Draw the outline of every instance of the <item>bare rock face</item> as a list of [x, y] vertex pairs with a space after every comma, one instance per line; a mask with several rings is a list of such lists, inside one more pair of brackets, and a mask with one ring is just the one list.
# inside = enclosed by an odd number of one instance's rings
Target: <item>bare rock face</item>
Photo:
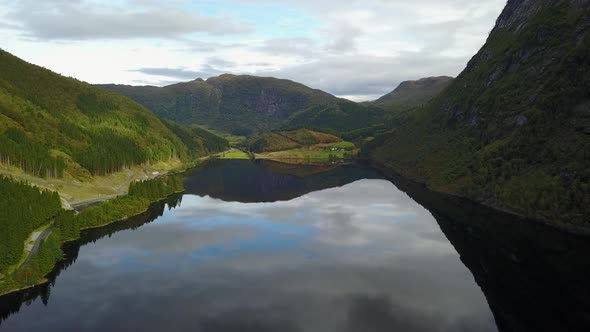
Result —
[[533, 16], [541, 8], [543, 0], [518, 0], [514, 1], [509, 1], [503, 12], [498, 19], [496, 25], [496, 29], [507, 29], [516, 32], [520, 31], [526, 24], [528, 18]]

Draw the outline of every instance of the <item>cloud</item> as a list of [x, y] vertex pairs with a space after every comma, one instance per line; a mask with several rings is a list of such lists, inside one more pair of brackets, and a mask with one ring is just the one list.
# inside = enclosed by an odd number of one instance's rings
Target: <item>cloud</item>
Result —
[[314, 49], [318, 46], [314, 40], [307, 38], [297, 37], [299, 38], [275, 38], [264, 41], [259, 50], [265, 53], [273, 55], [288, 55], [306, 58], [311, 58], [314, 53]]
[[274, 71], [257, 73], [266, 76], [287, 77], [296, 81], [303, 82], [315, 88], [322, 89], [341, 96], [366, 96], [370, 99], [387, 93], [393, 90], [402, 80], [415, 79], [428, 76], [435, 76], [459, 72], [465, 65], [464, 59], [447, 58], [439, 55], [419, 52], [405, 52], [397, 56], [383, 57], [367, 55], [330, 56], [311, 62]]
[[253, 31], [253, 25], [239, 22], [229, 18], [205, 16], [195, 11], [171, 7], [152, 7], [136, 9], [125, 6], [106, 6], [84, 1], [45, 1], [41, 4], [37, 1], [22, 1], [16, 6], [14, 15], [22, 26], [25, 35], [39, 39], [56, 40], [118, 39], [149, 38], [173, 38], [195, 33], [203, 33], [217, 36], [249, 33]]
[[3, 22], [0, 22], [0, 29], [4, 29], [19, 30], [23, 28], [19, 25], [10, 23]]
[[139, 72], [147, 75], [156, 76], [161, 76], [174, 78], [191, 80], [199, 77], [204, 76], [202, 72], [194, 71], [189, 70], [181, 68], [141, 68], [135, 69], [130, 71]]
[[[300, 55], [304, 60], [271, 71], [262, 70], [254, 74], [292, 79], [339, 96], [344, 96], [357, 100], [373, 99], [392, 91], [401, 81], [441, 75], [456, 76], [483, 44], [487, 35], [506, 0], [491, 0], [476, 2], [465, 0], [438, 1], [432, 0], [369, 0], [365, 1], [355, 0], [344, 2], [333, 0], [314, 1], [310, 0], [293, 1], [286, 0], [285, 3], [302, 8], [310, 15], [316, 17], [323, 24], [316, 30], [318, 39], [309, 40], [313, 50], [284, 47], [283, 55]], [[271, 55], [282, 49], [275, 46], [260, 49]], [[264, 4], [271, 2], [264, 0], [242, 0], [242, 2]]]
[[[152, 84], [160, 86], [172, 84], [188, 80], [193, 80], [199, 78], [207, 78], [220, 75], [225, 73], [228, 71], [219, 69], [209, 64], [204, 64], [199, 71], [190, 70], [185, 68], [141, 68], [130, 70], [132, 72], [138, 72], [145, 75], [171, 78], [174, 80], [162, 80], [158, 82], [150, 82], [143, 80], [139, 82]], [[230, 62], [217, 62], [219, 64], [223, 64], [230, 65]], [[216, 61], [212, 60], [215, 64]]]
[[14, 1], [0, 0], [0, 32], [4, 48], [27, 60], [64, 74], [95, 83], [118, 83], [129, 84], [136, 81], [146, 82], [151, 77], [163, 77], [162, 83], [214, 76], [224, 73], [259, 75], [290, 79], [327, 92], [359, 101], [376, 98], [391, 91], [402, 81], [442, 75], [457, 76], [483, 43], [507, 0], [484, 0], [475, 2], [470, 0], [296, 0], [222, 0], [211, 2], [136, 0], [48, 0], [44, 1], [26, 0]]

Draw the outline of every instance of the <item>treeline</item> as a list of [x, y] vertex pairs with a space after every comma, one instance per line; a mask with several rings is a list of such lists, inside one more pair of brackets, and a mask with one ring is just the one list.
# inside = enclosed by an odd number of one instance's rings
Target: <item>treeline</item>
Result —
[[146, 198], [153, 200], [158, 200], [166, 197], [170, 195], [184, 190], [182, 177], [179, 175], [168, 175], [170, 176], [159, 177], [155, 179], [132, 182], [129, 187], [129, 196], [134, 196]]
[[48, 223], [52, 218], [58, 214], [61, 209], [61, 204], [59, 195], [55, 192], [40, 189], [29, 185], [23, 182], [16, 181], [0, 175], [0, 217], [0, 271], [3, 271], [10, 266], [18, 263], [22, 256], [24, 248], [24, 242], [32, 232], [34, 230]]
[[168, 120], [162, 120], [165, 125], [177, 136], [178, 136], [183, 143], [188, 149], [189, 153], [193, 158], [205, 155], [211, 153], [221, 152], [229, 149], [230, 145], [227, 140], [208, 131], [197, 127], [189, 128], [178, 124]]
[[58, 232], [54, 232], [41, 242], [41, 243], [37, 254], [33, 256], [27, 265], [20, 270], [11, 278], [9, 278], [0, 282], [0, 294], [19, 288], [35, 285], [52, 271], [57, 263], [63, 259], [64, 254], [61, 248], [62, 243]]
[[[90, 207], [77, 214], [63, 209], [57, 193], [37, 188], [24, 183], [0, 176], [0, 212], [0, 230], [0, 272], [6, 277], [0, 284], [0, 293], [36, 283], [51, 271], [57, 262], [62, 259], [61, 243], [79, 239], [81, 230], [103, 226], [138, 215], [148, 210], [152, 203], [162, 200], [175, 193], [183, 191], [183, 183], [181, 175], [170, 175], [153, 179], [131, 183], [128, 195], [109, 200], [97, 206]], [[44, 225], [52, 227], [50, 236], [42, 242], [39, 251], [26, 266], [11, 275], [23, 256], [25, 241], [33, 231]]]
[[18, 167], [26, 172], [38, 177], [62, 177], [66, 166], [63, 158], [57, 157], [53, 157], [49, 154], [48, 149], [38, 142], [34, 142], [29, 139], [24, 132], [15, 128], [8, 128], [4, 133], [0, 134], [0, 163], [7, 165]]
[[223, 150], [228, 141], [199, 129], [192, 129], [178, 126], [178, 135], [166, 126], [156, 116], [140, 105], [121, 95], [69, 78], [64, 77], [43, 68], [29, 64], [0, 49], [0, 127], [0, 163], [16, 166], [37, 177], [60, 177], [69, 170], [78, 171], [78, 165], [94, 175], [104, 175], [135, 165], [151, 162], [178, 160], [185, 162], [193, 161], [195, 157], [207, 155], [209, 151]]
[[93, 143], [87, 148], [78, 150], [74, 155], [74, 159], [82, 166], [95, 175], [106, 175], [120, 170], [125, 167], [143, 163], [147, 160], [147, 156], [139, 146], [132, 139], [118, 135], [113, 129], [105, 129], [94, 133], [93, 132], [91, 140]]
[[169, 175], [153, 179], [135, 182], [130, 185], [129, 194], [125, 196], [121, 196], [107, 201], [97, 206], [87, 208], [75, 216], [64, 213], [57, 218], [57, 224], [68, 240], [79, 237], [79, 230], [103, 226], [116, 221], [125, 219], [143, 212], [148, 209], [151, 203], [164, 199], [172, 194], [180, 192], [184, 190], [182, 179], [181, 175]]

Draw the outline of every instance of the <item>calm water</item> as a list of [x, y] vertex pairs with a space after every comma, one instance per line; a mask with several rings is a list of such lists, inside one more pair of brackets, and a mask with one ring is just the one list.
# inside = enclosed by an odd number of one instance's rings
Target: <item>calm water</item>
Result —
[[[0, 312], [5, 319], [0, 326], [1, 331], [316, 331], [493, 331], [532, 327], [530, 320], [539, 314], [508, 306], [518, 299], [543, 304], [568, 290], [559, 285], [553, 295], [541, 279], [538, 286], [521, 274], [538, 272], [568, 274], [572, 271], [552, 272], [550, 263], [543, 260], [523, 269], [521, 262], [535, 255], [494, 240], [501, 235], [508, 244], [522, 240], [518, 228], [504, 235], [486, 231], [487, 221], [499, 219], [500, 232], [508, 217], [434, 198], [408, 184], [398, 183], [410, 196], [374, 171], [354, 166], [328, 167], [295, 167], [271, 163], [253, 163], [246, 161], [217, 161], [187, 175], [185, 195], [155, 206], [147, 213], [124, 223], [87, 233], [81, 242], [68, 246], [68, 260], [52, 275], [53, 284], [20, 294], [0, 299]], [[527, 248], [545, 242], [552, 232], [544, 229], [531, 231], [526, 227]], [[584, 241], [567, 239], [568, 245], [586, 251]], [[557, 262], [560, 249], [540, 245], [538, 252], [550, 250]], [[506, 273], [516, 273], [517, 284], [504, 281]], [[585, 311], [581, 310], [573, 326], [584, 324]], [[538, 291], [542, 288], [541, 299], [531, 299], [530, 294]], [[559, 305], [568, 317], [575, 317], [571, 310]], [[429, 211], [416, 202], [432, 204]], [[470, 220], [474, 225], [463, 227], [463, 220]], [[571, 268], [583, 270], [585, 261]], [[577, 286], [572, 291], [577, 293], [588, 289]], [[566, 323], [556, 312], [558, 325]]]

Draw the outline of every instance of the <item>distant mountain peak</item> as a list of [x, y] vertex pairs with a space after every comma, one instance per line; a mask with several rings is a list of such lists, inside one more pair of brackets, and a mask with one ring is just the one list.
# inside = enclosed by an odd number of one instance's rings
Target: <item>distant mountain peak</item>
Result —
[[376, 105], [410, 108], [416, 107], [429, 101], [438, 94], [451, 83], [454, 79], [448, 76], [439, 76], [437, 77], [429, 77], [416, 80], [410, 80], [400, 83], [398, 87], [391, 92], [385, 95], [374, 102]]
[[290, 80], [271, 77], [261, 77], [248, 75], [223, 74], [202, 80], [178, 83], [160, 88], [153, 88], [110, 85], [104, 87], [127, 96], [148, 108], [161, 117], [188, 125], [206, 125], [207, 127], [246, 136], [258, 132], [273, 129], [306, 127], [325, 130], [348, 131], [370, 126], [380, 121], [381, 110], [369, 110], [366, 106], [338, 98], [328, 93]]

